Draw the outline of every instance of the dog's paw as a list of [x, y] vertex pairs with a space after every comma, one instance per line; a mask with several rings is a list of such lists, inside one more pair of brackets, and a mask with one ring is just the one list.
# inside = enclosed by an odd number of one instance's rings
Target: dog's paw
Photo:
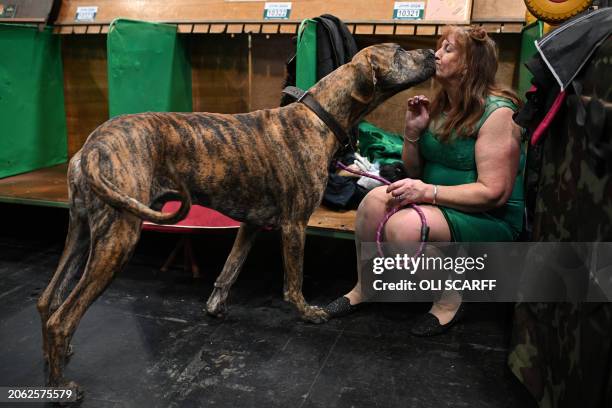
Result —
[[316, 306], [307, 306], [303, 313], [301, 317], [306, 321], [317, 324], [325, 323], [329, 318], [328, 314], [323, 308]]
[[58, 401], [54, 403], [60, 406], [72, 406], [79, 405], [82, 401], [84, 396], [84, 392], [82, 388], [76, 382], [72, 381], [68, 381], [61, 379], [58, 381], [49, 380], [46, 385], [48, 387], [59, 388], [66, 389], [72, 391], [72, 395], [65, 394], [63, 398], [69, 398], [69, 400]]
[[210, 315], [219, 318], [221, 318], [225, 316], [227, 312], [227, 307], [222, 295], [218, 289], [215, 289], [208, 300], [206, 306], [206, 312]]
[[72, 401], [68, 402], [60, 402], [59, 405], [62, 406], [74, 406], [74, 404], [76, 404], [80, 403], [83, 399], [84, 395], [84, 391], [83, 390], [77, 383], [73, 381], [62, 383], [61, 388], [65, 388], [73, 390], [71, 391], [76, 394], [76, 399], [72, 398]]
[[221, 319], [225, 318], [226, 314], [226, 308], [218, 309], [209, 309], [208, 306], [205, 310], [208, 315], [216, 318]]

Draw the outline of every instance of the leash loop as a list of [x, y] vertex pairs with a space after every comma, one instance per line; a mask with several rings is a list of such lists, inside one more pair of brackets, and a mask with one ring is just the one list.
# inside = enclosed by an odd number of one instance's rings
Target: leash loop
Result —
[[[427, 223], [425, 215], [422, 209], [418, 205], [410, 203], [408, 206], [414, 209], [417, 213], [421, 221], [421, 241], [418, 249], [413, 257], [417, 257], [422, 254], [426, 243], [428, 241], [430, 228]], [[376, 241], [378, 253], [380, 257], [385, 257], [382, 248], [382, 233], [387, 222], [391, 216], [398, 212], [401, 208], [398, 206], [393, 208], [387, 212], [379, 224], [376, 233]], [[386, 185], [390, 185], [392, 183], [382, 177], [361, 171], [351, 169], [339, 161], [336, 161], [336, 167], [354, 174], [371, 178], [381, 182]]]

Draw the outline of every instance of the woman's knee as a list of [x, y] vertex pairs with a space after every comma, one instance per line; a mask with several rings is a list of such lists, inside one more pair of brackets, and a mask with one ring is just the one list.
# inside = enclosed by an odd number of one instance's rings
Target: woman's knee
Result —
[[375, 229], [382, 218], [385, 214], [387, 209], [387, 198], [386, 187], [382, 186], [371, 190], [361, 202], [357, 210], [356, 221], [356, 233], [359, 235], [370, 232]]
[[[388, 221], [385, 227], [385, 240], [392, 242], [410, 242], [421, 241], [422, 236], [421, 232], [423, 225], [422, 219], [416, 211], [412, 209], [405, 209], [392, 216]], [[443, 214], [438, 208], [431, 206], [419, 206], [425, 217], [425, 222], [429, 230], [428, 237], [428, 241], [449, 242], [452, 238], [448, 224]]]
[[388, 199], [388, 195], [386, 192], [386, 186], [380, 186], [382, 187], [377, 187], [368, 192], [361, 202], [357, 210], [358, 214], [361, 213], [375, 211], [381, 207], [385, 207]]
[[397, 243], [400, 242], [415, 242], [420, 241], [421, 221], [417, 213], [411, 209], [406, 209], [391, 216], [385, 225], [384, 233], [385, 241]]

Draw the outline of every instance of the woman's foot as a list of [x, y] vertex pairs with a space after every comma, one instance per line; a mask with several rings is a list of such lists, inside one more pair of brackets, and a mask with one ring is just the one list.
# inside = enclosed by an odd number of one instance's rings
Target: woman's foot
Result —
[[445, 325], [452, 321], [456, 315], [457, 312], [461, 306], [461, 303], [433, 303], [429, 313], [436, 317], [440, 325]]
[[352, 313], [358, 309], [363, 299], [362, 295], [358, 289], [355, 288], [345, 295], [338, 298], [328, 304], [324, 309], [328, 314], [330, 319], [331, 318], [341, 317]]
[[[442, 334], [449, 330], [454, 325], [463, 319], [465, 312], [465, 308], [464, 303], [461, 303], [452, 315], [450, 317], [448, 309], [441, 314], [443, 321], [435, 314], [431, 311], [416, 318], [410, 331], [412, 335], [423, 337], [433, 336]], [[431, 310], [435, 310], [433, 306]]]
[[348, 298], [350, 302], [350, 305], [354, 306], [358, 305], [364, 301], [363, 295], [361, 293], [359, 285], [355, 286], [350, 292], [344, 295], [344, 297]]
[[351, 305], [349, 298], [345, 296], [341, 296], [328, 304], [324, 308], [330, 319], [345, 316], [355, 311], [359, 308], [359, 304], [355, 305]]

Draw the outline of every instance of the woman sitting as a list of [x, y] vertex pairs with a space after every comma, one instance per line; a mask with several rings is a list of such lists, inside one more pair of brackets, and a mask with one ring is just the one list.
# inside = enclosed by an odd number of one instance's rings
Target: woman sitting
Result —
[[[439, 87], [431, 103], [424, 95], [409, 98], [406, 116], [402, 158], [410, 177], [370, 191], [358, 208], [356, 222], [356, 242], [358, 266], [362, 242], [375, 242], [378, 225], [390, 206], [398, 205], [404, 207], [411, 203], [418, 204], [424, 213], [430, 230], [429, 241], [481, 242], [515, 240], [521, 231], [524, 207], [521, 159], [521, 129], [513, 123], [512, 116], [520, 104], [516, 94], [497, 85], [495, 79], [498, 63], [496, 45], [482, 28], [463, 28], [451, 26], [446, 28], [438, 41], [435, 82]], [[439, 300], [435, 301], [428, 313], [418, 318], [410, 331], [415, 335], [434, 335], [444, 332], [458, 320], [462, 311], [462, 300], [459, 292], [445, 291]], [[395, 213], [384, 226], [384, 241], [392, 243], [419, 242], [421, 222], [416, 211], [408, 206]], [[352, 290], [329, 304], [325, 309], [331, 317], [338, 317], [354, 311], [364, 298], [359, 280]]]

